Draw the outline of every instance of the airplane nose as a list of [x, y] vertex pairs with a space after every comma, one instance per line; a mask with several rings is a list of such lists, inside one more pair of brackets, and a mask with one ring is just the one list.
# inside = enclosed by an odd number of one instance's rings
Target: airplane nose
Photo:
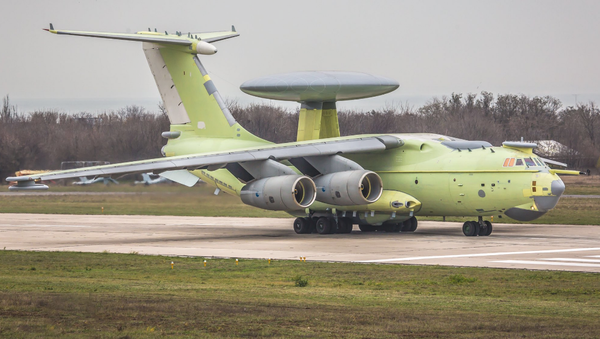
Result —
[[559, 197], [563, 194], [565, 190], [565, 186], [561, 179], [560, 181], [560, 179], [552, 181], [551, 186], [551, 191], [552, 195]]
[[557, 204], [559, 200], [561, 195], [565, 192], [565, 186], [561, 179], [552, 180], [550, 189], [552, 195], [546, 196], [535, 196], [534, 200], [537, 207], [540, 211], [547, 211], [553, 209]]

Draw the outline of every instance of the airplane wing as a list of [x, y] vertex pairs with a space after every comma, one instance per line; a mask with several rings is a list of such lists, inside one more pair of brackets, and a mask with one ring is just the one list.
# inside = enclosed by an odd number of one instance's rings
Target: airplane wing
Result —
[[[308, 157], [315, 157], [341, 154], [364, 153], [384, 150], [403, 146], [403, 141], [395, 136], [387, 135], [379, 135], [377, 136], [363, 136], [338, 139], [329, 141], [317, 140], [279, 144], [272, 144], [257, 148], [245, 149], [212, 153], [203, 153], [181, 156], [161, 158], [67, 170], [42, 173], [28, 176], [10, 177], [5, 180], [10, 181], [16, 181], [18, 185], [10, 186], [10, 190], [20, 190], [35, 189], [36, 182], [44, 180], [55, 180], [86, 176], [92, 176], [101, 177], [119, 174], [147, 172], [162, 173], [168, 171], [206, 169], [210, 170], [222, 168], [231, 163], [250, 162], [270, 159], [278, 161]], [[48, 187], [40, 187], [36, 189], [45, 189]]]

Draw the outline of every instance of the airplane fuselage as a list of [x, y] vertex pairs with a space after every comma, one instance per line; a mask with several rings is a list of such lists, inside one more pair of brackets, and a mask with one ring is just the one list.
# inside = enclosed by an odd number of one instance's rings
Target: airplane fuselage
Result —
[[[523, 221], [536, 219], [555, 206], [564, 189], [561, 179], [539, 160], [536, 155], [527, 150], [505, 147], [490, 147], [488, 143], [467, 142], [463, 145], [459, 139], [435, 134], [392, 134], [405, 142], [403, 146], [381, 152], [342, 155], [367, 169], [374, 171], [383, 179], [384, 192], [401, 192], [421, 203], [416, 208], [399, 210], [392, 216], [392, 210], [379, 210], [383, 203], [360, 206], [338, 206], [315, 202], [310, 208], [311, 212], [324, 213], [344, 211], [355, 216], [361, 223], [380, 224], [389, 220], [402, 220], [414, 216], [506, 216]], [[224, 169], [212, 170], [204, 169], [191, 172], [206, 182], [230, 194], [239, 195], [244, 184]], [[207, 146], [213, 151], [217, 148], [226, 147], [244, 148], [244, 145], [230, 141], [198, 138], [169, 149], [172, 155], [182, 155], [186, 152], [195, 153]], [[293, 211], [289, 214], [299, 216], [307, 211]], [[247, 144], [249, 148], [257, 145]]]

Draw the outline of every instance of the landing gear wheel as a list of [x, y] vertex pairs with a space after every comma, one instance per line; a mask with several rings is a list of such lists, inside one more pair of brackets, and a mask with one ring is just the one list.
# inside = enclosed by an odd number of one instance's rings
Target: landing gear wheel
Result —
[[311, 232], [311, 224], [308, 218], [296, 218], [293, 224], [294, 231], [298, 234], [306, 234]]
[[409, 230], [409, 232], [415, 232], [418, 226], [418, 222], [415, 216], [408, 220], [411, 220], [411, 226]]
[[411, 218], [404, 221], [403, 224], [402, 228], [402, 232], [415, 232], [418, 226], [418, 222], [416, 218], [415, 217], [411, 217]]
[[351, 233], [353, 228], [352, 220], [348, 218], [340, 218], [338, 221], [338, 229], [337, 233]]
[[479, 232], [479, 224], [476, 222], [472, 221], [468, 221], [463, 224], [463, 232], [465, 236], [477, 236]]
[[322, 234], [331, 234], [333, 230], [332, 223], [330, 219], [325, 217], [320, 217], [322, 218], [319, 218], [316, 224], [316, 229], [317, 233]]
[[492, 232], [493, 228], [491, 222], [489, 221], [484, 221], [485, 227], [481, 227], [479, 231], [479, 236], [489, 236]]
[[388, 233], [396, 233], [400, 232], [401, 228], [403, 227], [403, 223], [390, 223], [384, 225], [384, 231]]
[[370, 225], [359, 225], [359, 230], [360, 228], [361, 232], [374, 232], [375, 230], [374, 226]]
[[309, 223], [310, 230], [309, 233], [317, 233], [316, 230], [316, 223], [318, 219], [319, 218], [314, 217], [312, 218], [306, 218]]

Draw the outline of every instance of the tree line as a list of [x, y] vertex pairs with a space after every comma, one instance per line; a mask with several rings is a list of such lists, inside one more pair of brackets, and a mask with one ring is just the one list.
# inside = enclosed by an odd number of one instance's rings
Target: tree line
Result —
[[[507, 94], [497, 95], [487, 92], [476, 94], [455, 94], [430, 100], [427, 104], [417, 108], [404, 104], [388, 104], [378, 110], [364, 111], [338, 111], [341, 135], [380, 133], [437, 133], [463, 139], [488, 141], [496, 146], [507, 140], [555, 140], [566, 146], [554, 157], [576, 168], [595, 168], [600, 154], [600, 110], [595, 103], [583, 103], [565, 108], [557, 98]], [[19, 112], [6, 95], [0, 114], [0, 177], [4, 178], [21, 169], [59, 169], [62, 161], [85, 161], [96, 160], [118, 162], [160, 157], [160, 149], [167, 142], [159, 134], [169, 129], [169, 122], [164, 107], [158, 105], [154, 113], [137, 106], [128, 106], [121, 109], [98, 114], [83, 113], [71, 114], [49, 111]], [[275, 106], [260, 104], [241, 105], [233, 100], [227, 104], [234, 118], [249, 131], [267, 140], [275, 142], [293, 142], [296, 137], [299, 111]]]

